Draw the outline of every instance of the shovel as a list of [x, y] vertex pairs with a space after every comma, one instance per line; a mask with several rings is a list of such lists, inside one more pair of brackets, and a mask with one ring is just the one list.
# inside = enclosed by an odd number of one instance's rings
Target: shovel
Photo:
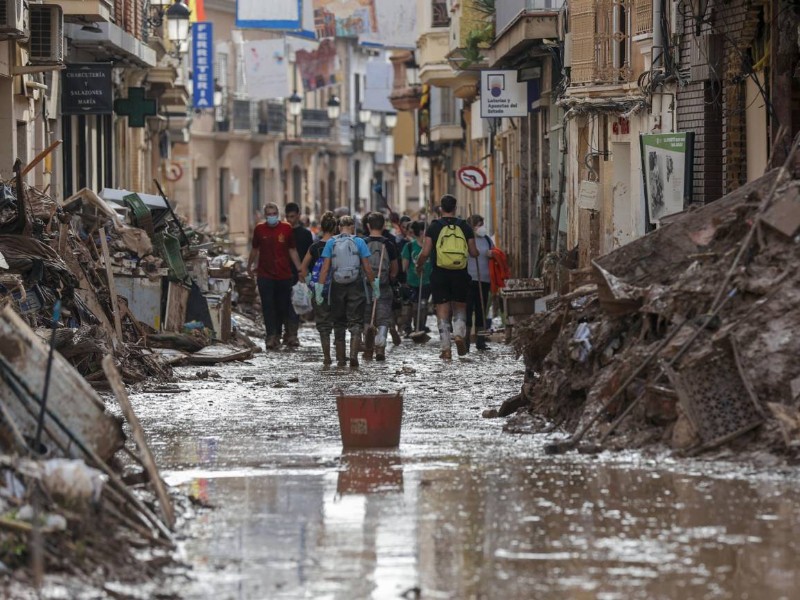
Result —
[[[373, 303], [370, 324], [365, 330], [364, 343], [365, 348], [364, 350], [365, 358], [371, 358], [374, 347], [374, 342], [377, 331], [375, 323], [377, 308], [378, 298], [376, 295], [373, 299]], [[381, 250], [379, 269], [376, 278], [379, 282], [380, 281], [386, 248], [386, 244], [384, 244]]]

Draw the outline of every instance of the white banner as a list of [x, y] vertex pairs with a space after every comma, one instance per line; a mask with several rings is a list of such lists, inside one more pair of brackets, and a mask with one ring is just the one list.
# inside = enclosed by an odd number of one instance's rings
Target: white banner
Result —
[[300, 31], [302, 24], [302, 0], [236, 0], [236, 26], [242, 28], [250, 28], [292, 31]]
[[416, 0], [374, 0], [377, 17], [377, 32], [362, 34], [359, 38], [359, 43], [367, 45], [375, 45], [390, 48], [412, 49], [416, 48], [417, 30], [417, 19]]
[[385, 57], [376, 57], [369, 60], [366, 67], [366, 81], [363, 107], [372, 111], [383, 112], [396, 112], [389, 100], [393, 84], [393, 70], [391, 64], [387, 61]]
[[245, 67], [245, 84], [246, 92], [250, 99], [257, 100], [284, 98], [290, 96], [289, 71], [285, 53], [285, 43], [283, 39], [248, 41], [243, 43], [243, 55]]

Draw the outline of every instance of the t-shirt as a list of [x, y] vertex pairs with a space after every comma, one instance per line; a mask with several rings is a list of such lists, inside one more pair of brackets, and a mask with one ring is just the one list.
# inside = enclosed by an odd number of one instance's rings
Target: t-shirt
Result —
[[306, 254], [313, 242], [313, 234], [307, 229], [301, 225], [294, 228], [293, 229], [296, 247], [299, 256], [299, 260], [302, 262]]
[[[402, 259], [410, 261], [406, 275], [408, 285], [414, 288], [418, 287], [420, 283], [420, 279], [416, 272], [415, 264], [418, 257], [422, 250], [422, 247], [415, 238], [414, 240], [405, 244], [402, 251]], [[432, 264], [430, 256], [424, 266], [423, 270], [422, 281], [423, 285], [428, 285], [430, 282], [430, 277], [432, 269]]]
[[257, 273], [258, 277], [276, 280], [291, 280], [293, 275], [291, 266], [292, 262], [289, 256], [289, 250], [295, 248], [295, 240], [291, 225], [286, 222], [280, 222], [275, 227], [271, 227], [266, 223], [260, 223], [255, 227], [252, 242], [252, 247], [259, 250]]
[[[364, 239], [357, 236], [350, 236], [356, 244], [357, 249], [361, 258], [369, 258], [371, 253]], [[338, 236], [337, 236], [327, 241], [322, 254], [322, 258], [332, 258], [333, 247]]]
[[446, 225], [455, 225], [461, 228], [467, 242], [474, 237], [473, 229], [464, 220], [453, 217], [442, 217], [444, 218], [434, 220], [427, 230], [426, 236], [432, 239], [432, 251], [430, 256], [434, 271], [447, 272], [453, 272], [453, 270], [443, 269], [437, 266], [436, 261], [436, 248], [439, 235]]
[[[481, 281], [485, 283], [490, 283], [490, 268], [489, 259], [487, 253], [494, 245], [490, 237], [486, 235], [482, 237], [480, 236], [475, 237], [476, 248], [478, 249], [479, 255], [478, 259], [479, 265], [476, 263], [476, 259], [470, 257], [467, 265], [469, 274], [473, 281]], [[480, 279], [478, 276], [478, 269], [480, 269]]]

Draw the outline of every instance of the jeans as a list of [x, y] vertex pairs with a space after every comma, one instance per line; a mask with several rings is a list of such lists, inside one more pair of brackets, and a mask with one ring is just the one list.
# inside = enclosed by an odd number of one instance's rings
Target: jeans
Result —
[[263, 315], [267, 337], [280, 336], [282, 327], [286, 322], [296, 317], [291, 304], [291, 296], [292, 280], [277, 280], [258, 277], [257, 281], [258, 289], [261, 300]]

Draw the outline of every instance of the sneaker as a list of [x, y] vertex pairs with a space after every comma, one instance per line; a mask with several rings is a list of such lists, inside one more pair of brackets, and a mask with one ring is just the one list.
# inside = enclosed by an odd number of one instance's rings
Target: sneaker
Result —
[[284, 345], [290, 348], [299, 348], [301, 345], [299, 339], [296, 337], [292, 336], [292, 337], [287, 338], [283, 341]]
[[451, 360], [452, 358], [451, 350], [447, 349], [449, 350], [442, 350], [440, 354], [440, 359], [445, 360]]
[[266, 342], [265, 344], [266, 350], [278, 350], [280, 347], [280, 339], [276, 336], [270, 336], [266, 338]]
[[468, 352], [468, 348], [466, 342], [464, 338], [460, 336], [454, 336], [454, 340], [457, 350], [458, 356], [465, 356]]

